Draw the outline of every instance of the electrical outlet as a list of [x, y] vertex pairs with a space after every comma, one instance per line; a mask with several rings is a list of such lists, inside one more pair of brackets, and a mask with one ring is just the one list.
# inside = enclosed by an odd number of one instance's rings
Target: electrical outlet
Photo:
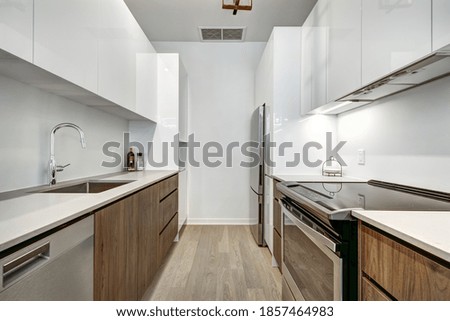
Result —
[[365, 150], [363, 149], [359, 149], [358, 152], [358, 164], [361, 165], [365, 165]]
[[361, 194], [358, 194], [358, 205], [359, 207], [364, 209], [365, 207], [365, 196]]

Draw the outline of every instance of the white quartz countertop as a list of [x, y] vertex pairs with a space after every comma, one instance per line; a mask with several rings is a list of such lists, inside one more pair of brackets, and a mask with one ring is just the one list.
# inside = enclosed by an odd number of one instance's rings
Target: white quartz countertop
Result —
[[100, 193], [89, 194], [30, 193], [20, 197], [0, 201], [0, 252], [21, 242], [31, 238], [49, 230], [106, 205], [177, 173], [179, 171], [173, 170], [171, 171], [147, 171], [127, 173], [120, 173], [117, 175], [99, 179], [107, 181], [134, 181], [129, 183]]
[[353, 216], [398, 238], [434, 255], [450, 263], [450, 212], [436, 212], [390, 211], [356, 211], [352, 212]]
[[366, 180], [350, 177], [344, 177], [346, 176], [340, 177], [327, 176], [317, 175], [313, 175], [291, 174], [280, 174], [282, 175], [275, 174], [277, 175], [272, 175], [271, 177], [281, 181], [286, 181], [309, 182], [366, 182]]

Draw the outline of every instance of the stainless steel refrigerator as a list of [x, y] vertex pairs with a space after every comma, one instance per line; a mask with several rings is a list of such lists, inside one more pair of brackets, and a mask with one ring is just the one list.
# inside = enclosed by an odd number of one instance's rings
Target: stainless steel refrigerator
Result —
[[257, 153], [260, 161], [255, 166], [251, 167], [250, 183], [251, 193], [250, 205], [251, 215], [251, 231], [256, 241], [259, 246], [265, 246], [264, 237], [264, 179], [265, 175], [264, 156], [264, 147], [263, 143], [266, 132], [265, 127], [266, 110], [265, 105], [261, 105], [253, 113], [251, 123], [251, 138], [252, 142], [256, 142], [258, 144]]

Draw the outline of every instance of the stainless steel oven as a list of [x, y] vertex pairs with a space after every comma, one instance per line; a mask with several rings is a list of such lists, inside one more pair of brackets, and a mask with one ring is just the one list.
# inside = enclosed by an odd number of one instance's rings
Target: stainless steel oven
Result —
[[341, 256], [341, 250], [342, 242], [340, 241], [306, 213], [281, 200], [283, 217], [283, 274], [290, 289], [296, 300], [330, 301], [343, 299], [342, 283], [343, 277], [343, 260]]
[[[289, 182], [284, 182], [277, 184], [277, 188], [283, 195], [281, 202], [283, 214], [283, 226], [282, 230], [283, 246], [283, 275], [290, 291], [297, 300], [358, 300], [357, 223], [351, 214], [353, 210], [412, 211], [450, 211], [450, 193], [422, 189], [414, 187], [372, 180], [367, 182], [311, 182], [307, 183]], [[292, 297], [286, 291], [286, 298]]]

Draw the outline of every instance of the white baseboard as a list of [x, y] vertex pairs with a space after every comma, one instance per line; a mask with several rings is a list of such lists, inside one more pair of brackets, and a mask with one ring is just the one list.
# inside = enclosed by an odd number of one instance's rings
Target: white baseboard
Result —
[[188, 218], [187, 221], [187, 225], [251, 225], [251, 223], [252, 219], [246, 218]]

